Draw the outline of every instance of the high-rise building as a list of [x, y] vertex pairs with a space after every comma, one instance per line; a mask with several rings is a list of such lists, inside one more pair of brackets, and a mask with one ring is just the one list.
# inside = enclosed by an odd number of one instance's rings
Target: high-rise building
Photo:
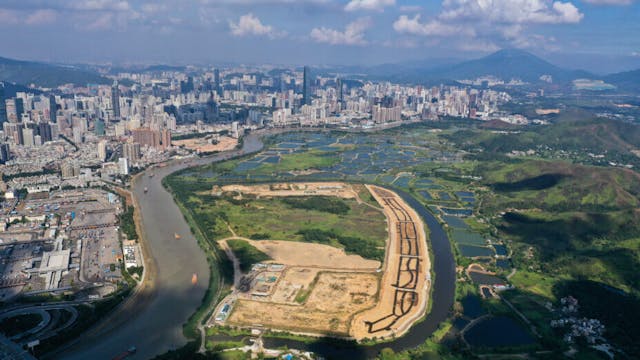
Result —
[[232, 121], [231, 132], [231, 136], [236, 139], [239, 138], [239, 125], [238, 121], [234, 121], [233, 123]]
[[49, 114], [50, 120], [53, 124], [57, 122], [57, 105], [56, 100], [54, 95], [50, 95], [49, 98]]
[[161, 145], [163, 149], [167, 149], [171, 147], [171, 131], [167, 129], [163, 129], [161, 132]]
[[105, 134], [105, 122], [102, 120], [99, 119], [94, 122], [94, 134], [97, 136], [104, 136]]
[[136, 143], [125, 143], [123, 146], [123, 154], [124, 158], [128, 159], [130, 163], [134, 163], [140, 160], [140, 144]]
[[52, 141], [53, 140], [51, 128], [51, 125], [47, 123], [39, 123], [38, 126], [38, 133], [41, 137], [42, 142]]
[[119, 158], [118, 163], [118, 168], [119, 174], [124, 175], [128, 175], [129, 173], [129, 163], [127, 159], [125, 158]]
[[100, 161], [105, 161], [107, 156], [107, 141], [105, 140], [101, 140], [98, 144], [97, 150], [97, 154]]
[[214, 72], [215, 91], [218, 96], [221, 97], [222, 95], [222, 90], [220, 80], [220, 74], [219, 69], [215, 69]]
[[219, 115], [219, 108], [214, 98], [214, 93], [212, 92], [206, 104], [205, 116], [205, 120], [209, 123], [213, 123], [214, 122], [218, 119]]
[[73, 177], [73, 165], [69, 162], [65, 162], [60, 165], [61, 175], [64, 178], [69, 178]]
[[21, 98], [16, 98], [14, 99], [16, 112], [17, 121], [20, 121], [24, 112], [24, 100]]
[[337, 81], [337, 89], [338, 103], [340, 104], [340, 108], [341, 110], [344, 109], [344, 98], [343, 89], [344, 87], [341, 78], [338, 78]]
[[22, 132], [23, 142], [25, 146], [29, 147], [33, 147], [34, 145], [34, 133], [33, 129], [29, 128], [22, 128]]
[[311, 103], [311, 84], [310, 71], [308, 66], [305, 66], [303, 70], [303, 98], [302, 105], [310, 105]]
[[182, 81], [180, 84], [180, 89], [182, 94], [187, 94], [194, 91], [194, 84], [193, 77], [191, 76], [189, 76], [186, 81]]
[[9, 159], [10, 161], [10, 149], [9, 144], [3, 143], [1, 144], [0, 145], [0, 164], [5, 164]]
[[120, 96], [118, 84], [117, 80], [115, 80], [111, 90], [111, 95], [112, 107], [115, 121], [119, 121], [121, 116], [120, 109]]
[[146, 128], [138, 128], [140, 129], [135, 129], [131, 131], [133, 139], [133, 141], [143, 146], [153, 147], [156, 148], [160, 147], [161, 141], [159, 132]]
[[81, 127], [74, 127], [72, 131], [73, 135], [73, 140], [76, 144], [80, 144], [84, 142], [84, 134]]
[[0, 124], [2, 124], [8, 121], [6, 108], [5, 99], [5, 94], [4, 83], [3, 83], [1, 84], [0, 85]]

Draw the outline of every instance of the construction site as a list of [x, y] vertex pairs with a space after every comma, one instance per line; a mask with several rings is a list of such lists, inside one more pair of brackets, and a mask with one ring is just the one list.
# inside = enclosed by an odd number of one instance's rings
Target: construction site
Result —
[[[235, 280], [233, 292], [221, 301], [208, 322], [208, 326], [227, 325], [251, 329], [283, 331], [313, 336], [330, 336], [360, 340], [385, 338], [401, 335], [426, 313], [430, 282], [430, 266], [424, 224], [418, 215], [394, 192], [375, 186], [366, 185], [366, 189], [370, 192], [387, 220], [388, 238], [385, 245], [386, 254], [383, 263], [346, 253], [344, 249], [324, 244], [275, 240], [256, 240], [235, 236], [220, 240], [220, 244], [234, 264]], [[229, 185], [220, 190], [263, 197], [277, 197], [319, 195], [358, 199], [359, 195], [352, 185], [341, 183], [297, 183], [276, 185]], [[242, 273], [238, 260], [227, 241], [241, 241], [265, 254], [271, 259], [253, 265], [249, 271]]]

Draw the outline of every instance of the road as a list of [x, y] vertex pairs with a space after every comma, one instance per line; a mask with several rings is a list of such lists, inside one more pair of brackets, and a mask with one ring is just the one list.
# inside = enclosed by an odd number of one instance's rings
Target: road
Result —
[[[147, 273], [147, 283], [133, 296], [129, 299], [111, 316], [89, 332], [56, 358], [73, 359], [111, 359], [134, 344], [138, 350], [130, 359], [147, 359], [185, 344], [187, 340], [182, 333], [182, 326], [201, 304], [209, 282], [209, 272], [206, 256], [200, 248], [180, 210], [173, 200], [172, 195], [162, 187], [161, 181], [164, 177], [183, 168], [225, 160], [251, 152], [259, 151], [263, 146], [258, 135], [249, 135], [244, 138], [242, 150], [237, 150], [199, 159], [187, 159], [173, 162], [164, 167], [158, 167], [148, 170], [138, 178], [132, 186], [132, 191], [140, 210], [144, 237], [149, 255], [146, 260], [154, 262], [146, 266], [154, 269]], [[194, 272], [198, 277], [198, 281], [194, 286], [191, 281]], [[180, 234], [181, 239], [175, 240], [174, 233]], [[144, 188], [149, 188], [145, 195]]]

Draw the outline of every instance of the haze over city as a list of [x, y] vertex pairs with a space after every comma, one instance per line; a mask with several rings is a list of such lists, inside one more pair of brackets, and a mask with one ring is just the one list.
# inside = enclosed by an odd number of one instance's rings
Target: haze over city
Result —
[[0, 5], [0, 35], [4, 56], [22, 59], [69, 63], [90, 62], [187, 64], [216, 62], [333, 65], [346, 64], [371, 65], [430, 59], [450, 59], [463, 60], [482, 56], [502, 48], [518, 48], [527, 50], [566, 67], [584, 69], [600, 73], [634, 69], [640, 62], [639, 22], [640, 2], [633, 0], [572, 0], [568, 1], [530, 0], [495, 1], [477, 0], [416, 1], [388, 0], [247, 0], [139, 1], [117, 0], [4, 0]]

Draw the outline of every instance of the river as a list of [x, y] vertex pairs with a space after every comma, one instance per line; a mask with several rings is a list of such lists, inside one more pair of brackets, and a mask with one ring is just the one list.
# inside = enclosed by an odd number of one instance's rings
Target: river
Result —
[[[115, 319], [109, 319], [113, 324], [107, 324], [105, 330], [82, 339], [59, 357], [66, 359], [110, 359], [125, 351], [131, 346], [136, 346], [137, 352], [130, 359], [147, 359], [185, 344], [187, 340], [182, 333], [182, 325], [200, 306], [209, 282], [209, 270], [206, 257], [198, 244], [180, 210], [173, 200], [172, 196], [162, 185], [162, 179], [172, 173], [191, 166], [208, 164], [248, 153], [259, 151], [264, 146], [257, 135], [249, 135], [244, 138], [242, 150], [212, 156], [204, 158], [173, 162], [164, 167], [151, 169], [140, 176], [133, 186], [133, 193], [139, 205], [148, 248], [156, 269], [154, 278], [149, 279], [149, 291], [140, 297], [140, 304], [133, 304], [118, 312]], [[191, 282], [194, 272], [199, 277], [195, 287]], [[174, 239], [176, 233], [182, 237], [178, 240]], [[148, 176], [154, 172], [153, 178]], [[144, 192], [145, 186], [149, 192]]]
[[[164, 167], [148, 170], [133, 184], [133, 193], [139, 205], [148, 248], [156, 269], [154, 277], [149, 279], [148, 290], [118, 312], [103, 331], [83, 338], [63, 353], [61, 357], [67, 359], [110, 359], [134, 345], [139, 349], [131, 359], [147, 359], [185, 344], [187, 340], [182, 333], [182, 325], [200, 306], [210, 278], [207, 261], [180, 210], [174, 202], [170, 193], [163, 188], [161, 180], [168, 175], [187, 167], [209, 164], [261, 150], [263, 145], [260, 139], [261, 134], [250, 134], [244, 138], [242, 149], [199, 159], [173, 162]], [[423, 205], [406, 193], [395, 189], [424, 219], [429, 229], [430, 246], [433, 253], [433, 268], [434, 272], [431, 310], [425, 319], [416, 325], [403, 337], [392, 342], [373, 346], [340, 346], [329, 340], [308, 344], [291, 340], [265, 339], [265, 345], [271, 347], [286, 345], [291, 348], [306, 349], [322, 354], [329, 358], [369, 358], [375, 356], [383, 347], [390, 347], [396, 351], [418, 346], [425, 341], [441, 322], [446, 319], [453, 303], [455, 284], [455, 264], [448, 239], [442, 227]], [[194, 273], [198, 275], [198, 281], [195, 286], [190, 282]], [[174, 236], [175, 232], [182, 237], [178, 241]], [[143, 192], [146, 186], [148, 193]]]

